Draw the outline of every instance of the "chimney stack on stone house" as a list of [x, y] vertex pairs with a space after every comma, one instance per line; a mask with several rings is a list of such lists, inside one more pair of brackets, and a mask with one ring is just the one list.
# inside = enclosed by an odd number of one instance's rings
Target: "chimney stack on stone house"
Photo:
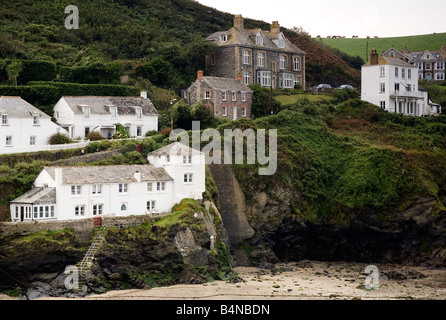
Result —
[[370, 53], [370, 64], [373, 65], [377, 65], [378, 63], [378, 54], [376, 48], [373, 48]]
[[201, 81], [204, 74], [202, 70], [198, 70], [200, 71], [197, 71], [197, 80], [200, 81]]
[[243, 83], [243, 75], [241, 74], [237, 74], [236, 79]]
[[234, 20], [234, 27], [240, 30], [244, 30], [244, 18], [239, 14], [240, 15], [235, 15]]
[[280, 25], [278, 21], [273, 21], [271, 25], [271, 33], [274, 34], [279, 34], [281, 32], [280, 29]]

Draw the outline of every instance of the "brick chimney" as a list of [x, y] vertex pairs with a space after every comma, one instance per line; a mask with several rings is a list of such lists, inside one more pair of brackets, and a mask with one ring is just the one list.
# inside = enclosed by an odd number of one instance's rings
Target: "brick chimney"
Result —
[[278, 21], [273, 21], [271, 25], [271, 32], [272, 34], [276, 34], [280, 33], [280, 25]]
[[234, 27], [238, 29], [243, 30], [244, 28], [244, 17], [243, 19], [242, 15], [236, 15], [234, 18]]
[[243, 82], [243, 78], [242, 74], [237, 74], [236, 79], [240, 81], [241, 82]]
[[373, 48], [370, 53], [370, 65], [377, 65], [378, 63], [378, 54], [375, 48]]
[[203, 76], [203, 72], [204, 71], [201, 70], [197, 71], [197, 80], [200, 81], [201, 81]]
[[405, 55], [409, 54], [408, 48], [407, 45], [404, 45], [403, 50], [403, 54], [407, 54]]

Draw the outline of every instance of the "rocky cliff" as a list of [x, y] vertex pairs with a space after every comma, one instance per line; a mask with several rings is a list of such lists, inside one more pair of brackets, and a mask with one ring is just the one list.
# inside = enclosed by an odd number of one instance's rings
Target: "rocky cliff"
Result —
[[79, 290], [67, 289], [65, 282], [68, 276], [64, 272], [67, 266], [74, 265], [82, 259], [98, 229], [93, 227], [93, 222], [89, 219], [79, 222], [48, 225], [43, 223], [18, 225], [11, 223], [3, 223], [1, 227], [0, 258], [0, 290], [7, 293], [31, 299], [43, 296], [74, 296], [104, 292], [112, 289], [145, 288], [183, 283], [201, 283], [214, 279], [238, 280], [231, 270], [231, 260], [227, 253], [228, 240], [219, 212], [211, 202], [200, 204], [192, 200], [185, 200], [173, 208], [172, 214], [160, 219], [155, 220], [146, 216], [125, 218], [104, 218], [105, 228], [105, 241], [95, 256], [95, 262], [89, 271], [79, 279]]

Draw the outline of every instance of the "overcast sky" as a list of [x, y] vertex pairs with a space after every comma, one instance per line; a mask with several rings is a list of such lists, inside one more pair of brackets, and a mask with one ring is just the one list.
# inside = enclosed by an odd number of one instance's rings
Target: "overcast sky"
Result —
[[368, 36], [391, 37], [439, 33], [446, 32], [446, 4], [444, 0], [424, 0], [420, 1], [410, 0], [375, 0], [371, 1], [333, 0], [314, 0], [310, 1], [288, 0], [198, 0], [199, 3], [233, 14], [241, 14], [245, 17], [264, 21], [270, 23], [275, 20], [279, 21], [280, 25], [289, 28], [300, 26], [314, 37], [318, 35], [325, 37], [329, 35], [342, 35], [348, 37], [356, 35], [362, 38]]

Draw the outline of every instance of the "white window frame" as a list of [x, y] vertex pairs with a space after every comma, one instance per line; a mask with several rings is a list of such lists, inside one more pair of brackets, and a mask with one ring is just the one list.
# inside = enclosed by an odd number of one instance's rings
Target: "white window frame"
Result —
[[32, 146], [36, 145], [36, 136], [30, 136], [30, 145]]
[[283, 88], [294, 88], [294, 76], [293, 74], [289, 74], [285, 73], [281, 75], [282, 79], [282, 84]]
[[246, 107], [242, 107], [241, 110], [241, 115], [242, 117], [246, 117]]
[[226, 91], [222, 91], [222, 101], [226, 101], [227, 97], [227, 92]]
[[102, 194], [102, 185], [100, 184], [96, 184], [98, 185], [92, 185], [92, 194], [97, 195]]
[[258, 55], [258, 66], [260, 67], [264, 67], [265, 63], [265, 54], [264, 52], [260, 52], [256, 55]]
[[36, 126], [40, 125], [40, 116], [38, 115], [33, 115], [33, 125]]
[[257, 78], [258, 83], [262, 85], [260, 86], [266, 87], [270, 87], [271, 85], [271, 72], [269, 71], [258, 71]]
[[2, 114], [1, 116], [2, 120], [1, 124], [4, 125], [9, 125], [8, 116], [7, 114]]
[[211, 96], [211, 91], [209, 90], [205, 90], [204, 95], [204, 99], [206, 100], [210, 100]]
[[386, 91], [385, 92], [386, 87], [385, 89], [385, 83], [380, 83], [380, 93], [385, 93]]
[[386, 107], [386, 101], [380, 101], [380, 107], [383, 109], [387, 108]]
[[151, 200], [147, 201], [146, 205], [146, 209], [149, 211], [155, 210], [156, 208], [156, 200]]
[[141, 137], [142, 135], [142, 131], [143, 127], [141, 126], [137, 126], [136, 129], [136, 135], [137, 137]]
[[395, 67], [395, 78], [398, 78], [399, 76], [399, 68], [397, 67]]
[[90, 117], [90, 108], [88, 107], [83, 107], [83, 114], [85, 119], [89, 119]]
[[227, 114], [227, 107], [226, 106], [222, 106], [222, 116], [225, 116], [226, 118]]
[[260, 32], [256, 35], [256, 44], [259, 45], [263, 46], [264, 44], [263, 37]]
[[299, 71], [300, 61], [298, 60], [301, 60], [297, 57], [293, 57], [293, 67], [294, 71]]
[[242, 102], [246, 102], [246, 92], [241, 92], [241, 100]]
[[152, 182], [148, 182], [147, 185], [147, 192], [153, 192], [153, 183]]
[[282, 55], [279, 57], [280, 63], [280, 69], [286, 69], [286, 57]]
[[278, 47], [280, 48], [284, 48], [285, 46], [285, 40], [282, 34], [280, 34], [278, 40]]
[[84, 216], [85, 214], [85, 205], [76, 205], [75, 208], [74, 212], [75, 216]]
[[139, 120], [142, 119], [142, 108], [136, 108], [135, 110], [136, 114], [136, 118]]
[[71, 195], [73, 196], [77, 196], [81, 194], [81, 185], [71, 185]]
[[192, 183], [193, 181], [193, 173], [184, 173], [183, 178], [183, 182], [186, 183]]
[[162, 182], [157, 182], [157, 191], [165, 191], [165, 185], [166, 185], [164, 181], [160, 181]]
[[192, 156], [190, 155], [183, 155], [183, 164], [191, 164], [192, 162]]
[[126, 183], [120, 183], [118, 187], [118, 192], [121, 193], [127, 193], [128, 191], [128, 184]]
[[111, 118], [114, 119], [118, 118], [117, 117], [117, 107], [110, 107]]
[[232, 91], [231, 96], [232, 98], [230, 99], [234, 102], [237, 101], [237, 92], [236, 91]]
[[228, 35], [226, 34], [221, 34], [220, 37], [220, 42], [227, 42], [228, 38]]
[[243, 74], [244, 83], [245, 85], [249, 85], [250, 84], [251, 74], [250, 72], [246, 71]]
[[250, 51], [246, 50], [243, 50], [243, 64], [249, 65], [251, 64], [250, 61], [251, 60], [250, 57]]
[[406, 69], [404, 67], [403, 69], [402, 67], [401, 72], [402, 79], [405, 79], [406, 75], [405, 74]]
[[384, 66], [380, 66], [379, 69], [380, 73], [380, 77], [385, 77], [385, 67]]
[[103, 211], [103, 204], [95, 204], [94, 203], [92, 212], [94, 216], [98, 215], [102, 215]]

